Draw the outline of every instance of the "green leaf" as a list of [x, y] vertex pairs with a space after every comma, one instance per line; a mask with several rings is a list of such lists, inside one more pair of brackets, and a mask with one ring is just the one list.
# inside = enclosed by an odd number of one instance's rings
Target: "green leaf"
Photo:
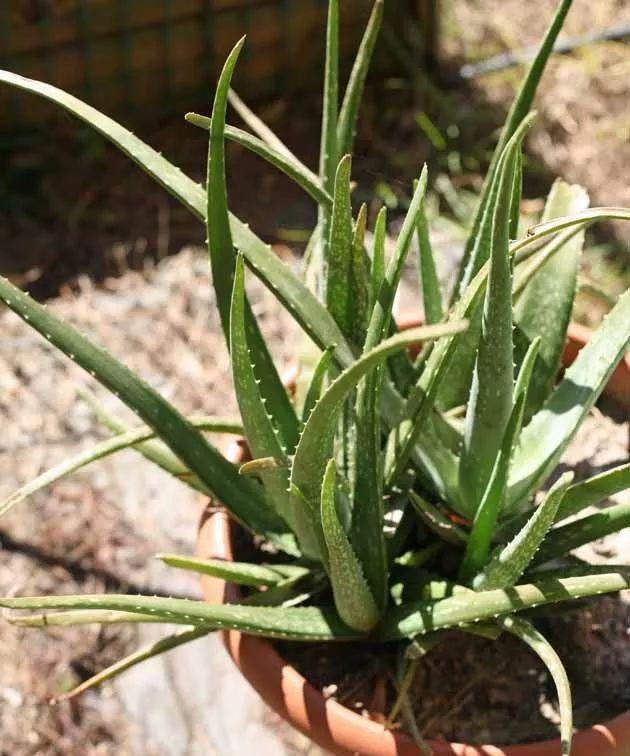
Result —
[[190, 629], [169, 635], [127, 656], [86, 680], [67, 693], [56, 698], [54, 702], [66, 701], [75, 697], [116, 677], [131, 668], [147, 660], [161, 655], [169, 651], [207, 635], [208, 631], [204, 629]]
[[[241, 129], [226, 124], [224, 132], [226, 138], [242, 146], [261, 157], [289, 177], [318, 203], [327, 206], [332, 206], [332, 198], [324, 189], [318, 176], [296, 158], [292, 158], [270, 146], [261, 139]], [[186, 114], [185, 119], [190, 123], [200, 128], [210, 131], [212, 120], [206, 116], [191, 112]]]
[[518, 236], [520, 217], [520, 208], [522, 196], [523, 168], [523, 164], [522, 153], [518, 153], [516, 160], [516, 165], [514, 173], [511, 197], [510, 210], [509, 232], [508, 234], [510, 239], [516, 239]]
[[460, 571], [460, 579], [466, 583], [486, 564], [498, 516], [503, 505], [508, 478], [510, 464], [515, 444], [520, 433], [527, 394], [540, 344], [540, 337], [536, 337], [532, 342], [520, 370], [515, 389], [514, 404], [494, 467], [480, 506], [475, 517], [473, 527], [468, 540], [466, 552]]
[[[183, 555], [169, 554], [160, 554], [156, 556], [169, 566], [219, 578], [235, 584], [253, 587], [268, 586], [275, 586], [285, 581], [288, 577], [286, 565], [278, 569], [271, 566], [213, 559], [197, 559]], [[288, 571], [293, 578], [306, 575], [309, 570], [290, 564]]]
[[0, 598], [0, 606], [12, 609], [45, 610], [49, 609], [112, 610], [150, 615], [169, 624], [185, 624], [209, 630], [235, 629], [250, 634], [286, 640], [297, 640], [311, 642], [356, 640], [362, 636], [342, 623], [335, 609], [314, 607], [285, 608], [250, 606], [233, 604], [223, 605], [211, 605], [204, 602], [185, 599], [109, 594], [96, 595], [71, 595], [17, 598]]
[[616, 569], [606, 574], [556, 579], [552, 578], [515, 586], [506, 590], [500, 589], [489, 590], [476, 593], [472, 602], [470, 592], [466, 591], [438, 601], [420, 601], [400, 606], [391, 610], [376, 629], [375, 638], [381, 641], [390, 641], [413, 637], [437, 630], [491, 619], [544, 605], [624, 590], [630, 588], [630, 567]]
[[481, 574], [474, 579], [473, 585], [476, 590], [484, 590], [496, 588], [509, 588], [517, 582], [538, 550], [553, 524], [560, 503], [573, 477], [573, 472], [563, 474], [547, 494], [542, 502], [525, 525], [507, 546], [499, 548]]
[[161, 623], [163, 620], [153, 615], [109, 610], [69, 610], [71, 611], [51, 612], [42, 614], [18, 615], [9, 618], [10, 623], [18, 627], [41, 628], [60, 626], [60, 627], [79, 626], [89, 624], [97, 624], [102, 625], [128, 623]]
[[[525, 413], [526, 424], [540, 408], [551, 390], [559, 370], [577, 284], [577, 276], [585, 233], [581, 230], [568, 241], [534, 273], [523, 290], [514, 307], [516, 364], [520, 364], [529, 345], [534, 338], [541, 336], [541, 345], [529, 390]], [[546, 204], [543, 220], [580, 211], [588, 206], [588, 195], [582, 187], [557, 180], [553, 186]]]
[[509, 245], [510, 204], [520, 145], [532, 117], [525, 120], [507, 144], [498, 169], [497, 196], [493, 211], [491, 257], [482, 320], [481, 332], [466, 415], [464, 438], [459, 470], [460, 485], [467, 508], [476, 513], [488, 484], [512, 408], [513, 398], [512, 278]]
[[[230, 320], [230, 349], [232, 373], [235, 391], [245, 430], [245, 433], [253, 458], [270, 457], [281, 460], [286, 460], [286, 451], [283, 447], [275, 427], [266, 407], [266, 400], [256, 379], [255, 365], [247, 343], [245, 313], [244, 265], [242, 255], [237, 258], [232, 297]], [[288, 464], [266, 472], [262, 480], [272, 505], [290, 526], [293, 521], [288, 492]]]
[[350, 293], [349, 302], [349, 338], [352, 344], [363, 345], [365, 340], [369, 306], [370, 286], [370, 276], [368, 266], [368, 258], [366, 254], [364, 244], [367, 220], [367, 205], [363, 202], [358, 214], [354, 229], [351, 250], [349, 272], [348, 289]]
[[[236, 257], [230, 226], [227, 197], [225, 166], [225, 122], [229, 84], [245, 39], [241, 38], [228, 57], [218, 81], [213, 108], [209, 142], [206, 217], [207, 234], [213, 283], [222, 325], [228, 344], [230, 339], [230, 312]], [[248, 303], [245, 307], [245, 318], [247, 333], [247, 340], [253, 361], [257, 367], [262, 393], [266, 400], [269, 413], [273, 416], [279, 433], [286, 448], [291, 450], [297, 442], [299, 427], [296, 415], [282, 384]]]
[[289, 149], [283, 141], [254, 113], [233, 89], [230, 89], [228, 93], [228, 100], [230, 104], [236, 111], [245, 124], [268, 146], [278, 153], [282, 154], [290, 160], [299, 162], [297, 157]]
[[332, 362], [334, 347], [328, 347], [321, 355], [314, 370], [306, 395], [302, 412], [302, 422], [306, 423], [315, 405], [320, 397], [327, 374]]
[[379, 291], [384, 279], [385, 273], [385, 248], [387, 221], [387, 207], [382, 207], [378, 213], [375, 225], [371, 275], [371, 291], [370, 306], [372, 311], [377, 300]]
[[570, 756], [573, 730], [573, 717], [571, 691], [566, 671], [561, 660], [547, 639], [526, 619], [510, 616], [499, 620], [500, 625], [506, 630], [522, 640], [537, 654], [546, 666], [554, 681], [558, 695], [560, 718], [561, 749], [563, 756]]
[[327, 308], [346, 337], [350, 335], [351, 304], [349, 285], [353, 235], [350, 189], [350, 181], [352, 160], [350, 155], [345, 155], [340, 161], [336, 172], [328, 254], [326, 293]]
[[581, 423], [602, 392], [611, 375], [627, 348], [630, 337], [630, 290], [620, 298], [589, 342], [580, 352], [576, 360], [566, 371], [563, 378], [542, 408], [524, 429], [514, 456], [512, 471], [510, 477], [508, 503], [512, 506], [526, 499], [552, 471]]
[[338, 517], [335, 500], [335, 494], [337, 485], [335, 461], [331, 459], [327, 465], [322, 485], [321, 506], [321, 520], [328, 556], [328, 571], [330, 578], [336, 607], [342, 620], [350, 627], [360, 632], [369, 632], [379, 619], [381, 614], [366, 580], [363, 568], [355, 553]]
[[[147, 440], [156, 437], [156, 431], [146, 425], [117, 435], [97, 444], [89, 449], [65, 460], [36, 477], [4, 499], [0, 501], [0, 516], [4, 515], [13, 507], [43, 488], [96, 461], [130, 447], [142, 447]], [[191, 418], [186, 420], [191, 426], [214, 432], [239, 433], [239, 424], [229, 420], [225, 421], [217, 418]], [[178, 458], [174, 457], [177, 468], [169, 467], [168, 472], [185, 481], [187, 475], [187, 468], [182, 466]], [[208, 494], [210, 490], [195, 476], [186, 481], [196, 489]]]
[[285, 531], [283, 523], [265, 500], [261, 487], [252, 481], [239, 477], [237, 470], [171, 405], [152, 388], [104, 350], [94, 345], [71, 326], [60, 320], [7, 280], [0, 276], [0, 299], [29, 325], [40, 333], [54, 346], [94, 377], [104, 386], [116, 395], [152, 429], [191, 472], [195, 473], [207, 489], [228, 508], [235, 518], [246, 527], [271, 539], [287, 548], [292, 548], [281, 534]]
[[[390, 355], [420, 341], [436, 339], [459, 331], [466, 327], [465, 323], [456, 322], [413, 329], [393, 336], [365, 354], [333, 381], [314, 408], [307, 422], [296, 450], [291, 473], [291, 483], [296, 509], [296, 529], [300, 542], [304, 547], [305, 539], [310, 539], [311, 551], [304, 551], [310, 556], [318, 558], [325, 553], [319, 518], [322, 483], [326, 465], [333, 455], [334, 437], [338, 414], [348, 396], [362, 378]], [[313, 535], [320, 546], [320, 554], [313, 552]], [[304, 518], [301, 526], [297, 527], [298, 512], [302, 511]]]
[[[328, 7], [325, 54], [325, 64], [322, 119], [319, 164], [319, 174], [324, 188], [332, 197], [334, 192], [335, 176], [339, 160], [337, 134], [339, 99], [339, 0], [329, 0]], [[322, 235], [321, 258], [320, 264], [324, 264], [328, 259], [329, 250], [328, 245], [329, 240], [331, 213], [326, 207], [320, 205], [318, 215], [318, 224], [321, 228]]]
[[384, 0], [375, 0], [348, 82], [339, 116], [337, 128], [337, 141], [340, 154], [352, 152], [356, 128], [358, 113], [362, 98], [367, 74], [382, 23], [383, 17]]
[[490, 199], [494, 178], [498, 171], [501, 154], [509, 141], [531, 109], [535, 94], [543, 73], [567, 14], [572, 4], [572, 0], [561, 0], [552, 21], [523, 81], [509, 112], [504, 125], [483, 185], [479, 202], [459, 272], [457, 284], [454, 290], [455, 296], [463, 292], [475, 273], [467, 267], [474, 242], [478, 235], [486, 207]]
[[[565, 495], [558, 510], [555, 521], [558, 522], [579, 513], [580, 511], [630, 487], [630, 462], [570, 486]], [[503, 539], [511, 537], [526, 521], [533, 509], [514, 515], [502, 523], [498, 532], [498, 538]]]
[[392, 257], [388, 265], [376, 299], [368, 327], [368, 331], [364, 347], [364, 351], [371, 349], [382, 340], [388, 332], [392, 317], [392, 310], [396, 293], [405, 261], [417, 224], [423, 198], [426, 192], [427, 180], [427, 168], [425, 164], [409, 208], [407, 212], [400, 231]]
[[420, 280], [426, 324], [431, 324], [439, 322], [443, 319], [443, 311], [439, 280], [438, 279], [430, 237], [424, 199], [423, 197], [418, 218], [417, 231], [419, 247], [419, 268]]
[[537, 555], [535, 559], [535, 564], [541, 564], [564, 555], [580, 546], [621, 530], [630, 526], [630, 503], [621, 503], [612, 506], [602, 511], [552, 529]]
[[409, 491], [409, 497], [415, 511], [426, 526], [443, 540], [454, 545], [460, 546], [466, 542], [468, 537], [465, 531], [452, 521], [436, 506], [432, 504], [414, 491]]

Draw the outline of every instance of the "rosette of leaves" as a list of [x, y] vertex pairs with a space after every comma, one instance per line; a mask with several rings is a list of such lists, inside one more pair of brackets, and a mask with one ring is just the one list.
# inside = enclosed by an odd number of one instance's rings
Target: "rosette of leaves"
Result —
[[[630, 220], [624, 208], [589, 208], [585, 191], [558, 180], [549, 195], [541, 224], [517, 237], [522, 175], [521, 145], [531, 122], [534, 93], [571, 1], [562, 0], [508, 116], [482, 190], [450, 304], [440, 291], [425, 209], [427, 170], [423, 169], [390, 256], [385, 255], [386, 211], [378, 213], [371, 244], [366, 244], [366, 207], [353, 212], [351, 179], [353, 138], [366, 75], [382, 21], [383, 1], [376, 1], [340, 106], [338, 66], [339, 2], [329, 1], [319, 170], [310, 170], [229, 89], [244, 39], [230, 53], [218, 82], [210, 117], [190, 113], [186, 119], [209, 132], [208, 180], [202, 187], [119, 124], [78, 99], [47, 84], [0, 71], [0, 81], [57, 103], [115, 144], [205, 224], [216, 300], [229, 350], [241, 420], [185, 416], [116, 359], [5, 280], [0, 278], [0, 300], [52, 344], [114, 393], [143, 421], [134, 429], [96, 409], [115, 434], [92, 449], [49, 470], [0, 503], [1, 513], [28, 498], [34, 491], [106, 455], [131, 447], [196, 490], [220, 501], [239, 525], [268, 544], [266, 564], [229, 563], [163, 554], [169, 565], [221, 577], [248, 588], [241, 603], [219, 606], [173, 598], [119, 595], [2, 598], [2, 606], [35, 612], [10, 618], [22, 627], [121, 622], [160, 622], [183, 625], [182, 631], [128, 657], [80, 686], [77, 693], [142, 661], [209, 632], [229, 628], [256, 635], [307, 642], [399, 644], [411, 657], [420, 644], [430, 648], [447, 628], [488, 634], [513, 633], [534, 649], [548, 666], [559, 692], [563, 752], [569, 753], [572, 729], [570, 693], [562, 663], [528, 616], [528, 609], [630, 588], [630, 567], [563, 562], [573, 548], [630, 525], [630, 505], [620, 504], [589, 516], [587, 507], [629, 486], [629, 464], [576, 483], [568, 473], [549, 486], [551, 474], [627, 348], [630, 331], [630, 293], [622, 295], [572, 366], [558, 379], [561, 354], [572, 307], [585, 228], [599, 219]], [[317, 204], [318, 218], [309, 247], [308, 275], [302, 281], [227, 207], [225, 139], [238, 142], [291, 177]], [[269, 288], [322, 353], [303, 400], [294, 400], [284, 388], [244, 291], [246, 275], [255, 275]], [[419, 242], [420, 293], [428, 324], [399, 333], [391, 312], [402, 271], [416, 234]], [[243, 433], [254, 460], [239, 468], [220, 455], [202, 431]], [[225, 124], [230, 99], [251, 131]], [[423, 351], [413, 360], [408, 349], [420, 345]]]

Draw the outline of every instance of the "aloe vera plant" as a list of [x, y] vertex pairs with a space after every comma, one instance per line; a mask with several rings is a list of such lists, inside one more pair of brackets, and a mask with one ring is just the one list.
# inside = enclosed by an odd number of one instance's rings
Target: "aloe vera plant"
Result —
[[[0, 598], [1, 606], [38, 613], [12, 615], [11, 621], [26, 627], [121, 622], [163, 622], [188, 628], [126, 658], [81, 685], [76, 694], [137, 664], [207, 633], [228, 628], [258, 635], [306, 642], [383, 643], [433, 647], [444, 629], [476, 630], [490, 637], [511, 632], [539, 654], [557, 685], [562, 719], [562, 753], [571, 752], [571, 697], [562, 663], [526, 613], [528, 609], [630, 588], [630, 566], [591, 567], [562, 561], [570, 549], [630, 525], [630, 511], [625, 504], [589, 517], [586, 507], [630, 486], [628, 464], [578, 483], [566, 474], [545, 493], [548, 479], [627, 348], [630, 335], [630, 291], [620, 297], [593, 338], [560, 380], [556, 380], [573, 299], [585, 228], [599, 219], [630, 220], [630, 211], [620, 208], [587, 208], [586, 192], [558, 180], [553, 188], [540, 226], [514, 239], [522, 176], [521, 146], [533, 116], [529, 112], [534, 93], [571, 1], [562, 1], [510, 113], [490, 169], [458, 276], [455, 298], [448, 306], [440, 289], [425, 207], [427, 168], [421, 172], [399, 234], [386, 258], [386, 211], [378, 213], [371, 244], [366, 241], [367, 211], [353, 211], [351, 154], [363, 87], [383, 16], [383, 0], [376, 1], [340, 107], [338, 65], [339, 1], [329, 0], [320, 172], [307, 168], [229, 89], [244, 40], [237, 42], [220, 76], [210, 115], [187, 114], [187, 121], [209, 133], [207, 182], [201, 187], [119, 124], [74, 97], [47, 84], [0, 71], [0, 81], [57, 103], [113, 142], [207, 226], [209, 254], [222, 326], [229, 348], [240, 419], [187, 418], [117, 360], [4, 279], [0, 279], [0, 301], [117, 396], [144, 422], [135, 429], [95, 408], [114, 435], [91, 450], [57, 465], [0, 502], [0, 513], [26, 502], [34, 491], [102, 457], [130, 447], [198, 491], [217, 498], [239, 525], [268, 546], [258, 564], [203, 561], [188, 555], [162, 555], [167, 565], [224, 578], [243, 587], [241, 603], [217, 606], [179, 599], [116, 595]], [[300, 280], [227, 206], [225, 139], [234, 140], [292, 178], [318, 206], [318, 220], [310, 245], [310, 275]], [[272, 291], [322, 353], [301, 407], [282, 384], [246, 296], [245, 280], [252, 272]], [[428, 325], [397, 333], [392, 304], [416, 234], [419, 242], [420, 290]], [[240, 468], [224, 458], [202, 431], [243, 433], [254, 459]], [[229, 101], [254, 133], [225, 124]], [[402, 601], [404, 583], [416, 584], [422, 576], [421, 599]], [[394, 711], [409, 709], [406, 684]], [[408, 348], [420, 345], [423, 352], [413, 361]]]

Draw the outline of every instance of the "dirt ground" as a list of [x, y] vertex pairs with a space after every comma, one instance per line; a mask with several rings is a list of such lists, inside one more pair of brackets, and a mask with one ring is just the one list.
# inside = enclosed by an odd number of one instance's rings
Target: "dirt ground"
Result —
[[[203, 242], [203, 229], [123, 158], [83, 129], [76, 131], [66, 120], [43, 140], [32, 134], [0, 142], [0, 268], [120, 356], [186, 411], [228, 414], [235, 408], [204, 256], [189, 247]], [[479, 186], [479, 174], [521, 68], [462, 83], [452, 75], [462, 63], [536, 41], [554, 4], [545, 1], [454, 0], [445, 5], [440, 97], [405, 77], [371, 85], [355, 161], [355, 174], [364, 186], [356, 198], [391, 204], [394, 224], [408, 198], [412, 180], [423, 160], [430, 160], [436, 201], [454, 222], [436, 229], [444, 249], [458, 243], [469, 207], [469, 190]], [[0, 524], [0, 593], [143, 591], [196, 595], [197, 583], [158, 569], [151, 557], [157, 550], [191, 550], [199, 502], [157, 477], [131, 453], [50, 487]], [[148, 683], [169, 671], [161, 668], [90, 695], [75, 704], [48, 707], [47, 700], [145, 641], [128, 629], [25, 632], [0, 623], [0, 752], [1, 756], [135, 754], [238, 754], [230, 733], [246, 731], [246, 723], [227, 709], [212, 709], [213, 689], [208, 680], [194, 678], [198, 691], [208, 685], [207, 721], [199, 714], [200, 733], [172, 709], [186, 697], [185, 681], [179, 684], [177, 701], [165, 698], [152, 716], [142, 704], [151, 690]], [[551, 62], [538, 103], [540, 120], [527, 144], [532, 177], [525, 194], [535, 207], [555, 173], [586, 185], [595, 203], [629, 205], [630, 136], [627, 104], [630, 91], [630, 47], [627, 41], [593, 45]], [[0, 411], [4, 430], [0, 446], [0, 496], [100, 436], [87, 410], [77, 400], [75, 386], [86, 382], [79, 371], [56, 357], [12, 315], [0, 312]], [[231, 149], [230, 176], [233, 208], [267, 239], [299, 248], [313, 209], [286, 181], [238, 149]], [[628, 278], [628, 231], [613, 226], [591, 238], [597, 248], [586, 258], [588, 279], [614, 295]], [[312, 125], [319, 114], [317, 97], [291, 103], [280, 100], [263, 107], [265, 118], [313, 166], [317, 140]], [[177, 119], [140, 128], [141, 133], [194, 176], [202, 179], [205, 162], [205, 135]], [[234, 688], [253, 724], [246, 734], [263, 754], [316, 753], [286, 730], [240, 688]], [[630, 7], [622, 0], [575, 1], [566, 29], [572, 35], [630, 21]], [[257, 309], [281, 365], [289, 361], [295, 333], [270, 298], [254, 286]], [[627, 453], [627, 424], [614, 433], [594, 431], [597, 458], [579, 467], [582, 473], [607, 462], [600, 455]], [[181, 661], [182, 669], [199, 675], [198, 656], [192, 653]], [[159, 722], [170, 718], [176, 736], [160, 740]], [[227, 667], [211, 668], [226, 686], [237, 685]], [[419, 113], [426, 113], [445, 142], [436, 139]], [[142, 738], [157, 727], [158, 744]], [[212, 645], [206, 653], [220, 659], [219, 650]], [[438, 180], [449, 168], [453, 182]]]

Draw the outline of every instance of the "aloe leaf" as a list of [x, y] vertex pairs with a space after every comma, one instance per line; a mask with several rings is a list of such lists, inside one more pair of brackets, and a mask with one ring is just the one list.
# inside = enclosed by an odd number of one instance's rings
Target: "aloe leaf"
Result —
[[[230, 81], [245, 39], [241, 38], [229, 55], [219, 78], [213, 106], [208, 153], [206, 223], [208, 244], [214, 289], [224, 332], [229, 343], [230, 337], [230, 312], [236, 257], [230, 226], [228, 207], [225, 167], [225, 121]], [[273, 416], [279, 433], [287, 449], [294, 448], [299, 431], [297, 417], [282, 384], [248, 303], [245, 307], [245, 320], [247, 332], [247, 341], [253, 362], [256, 364], [262, 393], [266, 400], [269, 413]]]
[[516, 441], [520, 432], [528, 390], [540, 344], [540, 337], [536, 337], [532, 342], [521, 367], [515, 389], [514, 405], [505, 432], [501, 447], [497, 456], [489, 482], [474, 520], [473, 527], [468, 540], [466, 552], [460, 571], [460, 579], [466, 583], [486, 564], [498, 516], [503, 503], [507, 485], [510, 463]]
[[516, 239], [518, 236], [520, 217], [520, 208], [522, 196], [523, 169], [522, 162], [522, 153], [518, 153], [516, 160], [516, 165], [514, 173], [511, 197], [509, 228], [508, 234], [510, 239]]
[[350, 332], [350, 310], [351, 304], [349, 283], [352, 249], [352, 218], [350, 188], [350, 180], [352, 160], [350, 155], [345, 155], [340, 161], [336, 172], [334, 188], [334, 200], [330, 228], [330, 237], [328, 247], [328, 260], [326, 284], [326, 296], [327, 308], [344, 334], [348, 336]]
[[604, 510], [555, 528], [551, 530], [545, 542], [536, 556], [534, 564], [541, 564], [564, 555], [580, 546], [621, 530], [630, 526], [630, 503], [619, 503]]
[[302, 412], [302, 422], [306, 423], [314, 407], [321, 395], [324, 383], [333, 359], [333, 347], [329, 347], [321, 355], [314, 370], [306, 395]]
[[[252, 564], [240, 562], [228, 562], [224, 560], [210, 559], [197, 559], [183, 555], [169, 554], [158, 554], [158, 558], [169, 566], [212, 576], [240, 585], [253, 587], [268, 586], [275, 586], [287, 579], [287, 571], [276, 570], [274, 567], [257, 564]], [[290, 569], [292, 577], [301, 576], [308, 574], [308, 569], [292, 565]]]
[[455, 292], [455, 296], [466, 288], [474, 273], [469, 271], [466, 279], [470, 254], [475, 240], [479, 232], [485, 210], [490, 198], [492, 184], [499, 167], [500, 157], [505, 147], [531, 108], [537, 88], [554, 45], [573, 0], [561, 0], [545, 36], [511, 107], [505, 122], [489, 168], [484, 181], [479, 202], [459, 272]]
[[497, 196], [493, 211], [491, 257], [482, 320], [481, 332], [466, 415], [464, 439], [460, 461], [459, 474], [462, 496], [471, 510], [477, 512], [490, 478], [512, 408], [513, 399], [512, 279], [509, 246], [510, 205], [518, 154], [525, 131], [531, 121], [531, 117], [525, 120], [506, 146], [498, 171]]
[[122, 611], [104, 610], [69, 610], [71, 611], [51, 612], [42, 614], [18, 615], [9, 618], [10, 623], [19, 627], [40, 628], [60, 626], [65, 627], [92, 624], [149, 623], [159, 623], [163, 621], [159, 617]]
[[116, 677], [131, 668], [149, 659], [154, 658], [185, 644], [198, 639], [209, 633], [203, 629], [192, 629], [169, 635], [150, 645], [127, 656], [86, 680], [69, 692], [55, 698], [56, 702], [69, 700]]
[[[324, 188], [332, 197], [334, 193], [335, 175], [339, 160], [339, 153], [337, 139], [337, 132], [339, 100], [339, 0], [329, 0], [328, 5], [325, 53], [325, 63], [322, 118], [319, 165], [319, 174]], [[318, 215], [318, 224], [321, 228], [322, 238], [321, 251], [322, 257], [321, 264], [328, 260], [331, 214], [327, 208], [320, 205]]]
[[348, 82], [339, 116], [337, 128], [337, 143], [340, 154], [352, 152], [356, 128], [358, 113], [362, 98], [367, 74], [382, 23], [383, 17], [384, 0], [375, 0]]
[[369, 305], [369, 294], [370, 276], [368, 266], [368, 258], [366, 254], [364, 245], [367, 219], [367, 205], [363, 202], [357, 216], [352, 240], [349, 271], [348, 289], [350, 293], [349, 322], [349, 338], [352, 344], [363, 345], [365, 340]]
[[588, 209], [562, 217], [549, 220], [537, 224], [529, 229], [527, 238], [513, 245], [513, 253], [522, 255], [523, 248], [530, 245], [535, 241], [577, 225], [599, 221], [609, 221], [613, 220], [626, 221], [630, 220], [630, 209], [612, 206], [603, 206]]
[[381, 616], [367, 581], [361, 564], [357, 557], [338, 517], [335, 500], [335, 493], [337, 485], [335, 461], [331, 458], [326, 468], [322, 485], [321, 506], [321, 520], [328, 556], [328, 571], [330, 578], [336, 607], [342, 620], [350, 627], [360, 632], [369, 632]]
[[255, 532], [265, 535], [285, 548], [291, 548], [290, 543], [281, 535], [285, 530], [283, 523], [266, 501], [261, 487], [252, 481], [239, 477], [237, 470], [170, 404], [152, 388], [104, 350], [94, 345], [74, 328], [60, 320], [7, 280], [0, 276], [0, 299], [29, 325], [40, 333], [54, 346], [94, 377], [104, 386], [116, 395], [150, 427], [216, 498], [223, 502], [238, 521]]
[[573, 730], [573, 716], [571, 690], [566, 671], [560, 658], [547, 639], [528, 621], [522, 618], [510, 616], [499, 621], [503, 628], [523, 641], [536, 653], [546, 666], [554, 681], [558, 695], [560, 718], [561, 751], [564, 756], [570, 756]]
[[392, 609], [381, 622], [374, 633], [376, 640], [387, 641], [413, 637], [438, 630], [476, 622], [494, 619], [517, 612], [550, 604], [630, 589], [630, 568], [615, 568], [606, 574], [554, 579], [538, 580], [532, 583], [517, 585], [505, 590], [501, 589], [488, 590], [476, 593], [472, 602], [470, 592], [466, 591], [438, 601], [421, 601], [408, 604]]
[[[318, 203], [327, 206], [332, 206], [332, 198], [324, 189], [318, 176], [297, 159], [293, 159], [271, 147], [261, 139], [241, 129], [226, 124], [224, 133], [226, 138], [238, 144], [256, 154], [278, 169], [290, 178]], [[206, 116], [191, 112], [186, 114], [185, 119], [190, 123], [200, 128], [210, 131], [212, 120]]]
[[[266, 399], [257, 380], [255, 371], [258, 366], [254, 365], [247, 341], [245, 313], [244, 264], [241, 254], [237, 259], [232, 298], [230, 321], [230, 348], [232, 372], [235, 391], [247, 439], [253, 457], [270, 457], [281, 460], [286, 459], [286, 451], [283, 447], [266, 406]], [[288, 464], [268, 471], [263, 478], [263, 483], [272, 504], [287, 523], [292, 524], [292, 516], [288, 493]]]
[[[322, 481], [328, 460], [333, 456], [334, 437], [338, 414], [348, 396], [362, 378], [390, 355], [420, 341], [436, 339], [465, 329], [465, 323], [456, 322], [413, 329], [393, 336], [365, 354], [333, 381], [314, 408], [309, 417], [297, 447], [291, 473], [291, 483], [295, 500], [296, 521], [301, 510], [305, 519], [300, 528], [296, 528], [301, 543], [310, 538], [312, 544], [313, 535], [322, 546], [321, 526], [319, 520]], [[311, 552], [309, 556], [321, 556]]]
[[523, 501], [553, 469], [586, 415], [597, 400], [620, 359], [627, 348], [630, 337], [630, 291], [622, 295], [615, 306], [606, 317], [587, 345], [580, 351], [576, 360], [566, 371], [564, 376], [543, 407], [523, 430], [514, 457], [510, 478], [508, 502], [512, 505]]
[[[559, 370], [577, 284], [577, 276], [584, 238], [584, 231], [575, 235], [541, 265], [527, 283], [514, 307], [515, 332], [514, 336], [516, 361], [518, 365], [532, 340], [537, 336], [541, 336], [541, 345], [529, 390], [525, 411], [526, 424], [540, 408], [552, 388]], [[582, 187], [557, 180], [553, 186], [546, 204], [543, 220], [580, 211], [588, 206], [588, 195]]]
[[[630, 487], [630, 462], [599, 474], [583, 481], [578, 482], [569, 487], [559, 507], [555, 521], [559, 522], [580, 512], [586, 508], [599, 503], [605, 499]], [[510, 537], [523, 525], [533, 510], [533, 509], [511, 516], [500, 525], [497, 536], [502, 539]]]
[[275, 151], [284, 155], [289, 159], [294, 161], [298, 161], [297, 157], [293, 154], [282, 140], [254, 113], [233, 89], [230, 89], [228, 95], [228, 101], [244, 122], [263, 142]]
[[420, 518], [429, 529], [435, 533], [443, 540], [449, 543], [460, 546], [466, 542], [468, 536], [465, 531], [452, 521], [437, 507], [413, 491], [409, 491], [409, 496], [414, 509]]
[[532, 560], [552, 526], [560, 503], [573, 477], [573, 473], [564, 473], [554, 485], [529, 520], [509, 544], [499, 549], [481, 573], [473, 580], [473, 585], [476, 590], [484, 590], [496, 588], [509, 588], [516, 583]]
[[381, 286], [385, 275], [385, 248], [387, 221], [387, 207], [382, 207], [377, 216], [374, 231], [374, 236], [373, 251], [371, 273], [371, 289], [370, 308], [373, 309]]
[[392, 257], [387, 266], [384, 278], [379, 289], [369, 323], [364, 347], [364, 351], [371, 349], [382, 340], [389, 329], [392, 317], [392, 310], [396, 293], [405, 261], [418, 221], [418, 217], [427, 185], [427, 169], [426, 164], [423, 169], [410, 205], [403, 222]]
[[[141, 445], [149, 439], [155, 438], [156, 432], [147, 426], [143, 426], [117, 435], [95, 445], [89, 449], [65, 460], [44, 472], [21, 487], [0, 502], [0, 516], [4, 515], [13, 507], [43, 488], [96, 461], [125, 449]], [[238, 432], [238, 423], [210, 418], [196, 418], [192, 421], [188, 420], [192, 426], [215, 432], [226, 432], [233, 433]], [[182, 466], [177, 457], [175, 457], [176, 469], [171, 468], [167, 470], [177, 477], [183, 479], [188, 469]], [[188, 481], [194, 487], [204, 493], [209, 494], [209, 489], [196, 477]]]
[[[53, 86], [4, 71], [0, 71], [0, 81], [40, 96], [55, 103], [87, 123], [115, 145], [200, 219], [205, 220], [207, 199], [203, 188], [162, 156], [118, 123], [75, 97]], [[319, 346], [324, 349], [336, 344], [335, 359], [343, 367], [349, 366], [354, 360], [354, 356], [331, 316], [313, 294], [272, 251], [269, 247], [235, 216], [230, 215], [230, 225], [234, 246], [242, 252], [252, 270], [286, 307], [289, 312]]]
[[11, 609], [44, 610], [50, 609], [95, 610], [113, 610], [154, 616], [166, 623], [185, 624], [209, 630], [235, 629], [249, 634], [281, 639], [316, 642], [321, 641], [342, 641], [355, 640], [361, 636], [342, 622], [334, 608], [307, 607], [285, 608], [251, 606], [231, 604], [225, 605], [210, 605], [205, 602], [183, 599], [113, 594], [96, 595], [72, 595], [14, 598], [0, 598], [0, 606]]
[[428, 324], [440, 322], [443, 317], [443, 310], [440, 286], [437, 274], [432, 246], [429, 235], [428, 221], [426, 215], [425, 203], [423, 197], [418, 218], [417, 231], [419, 250], [419, 265], [420, 281], [424, 308], [425, 320]]

